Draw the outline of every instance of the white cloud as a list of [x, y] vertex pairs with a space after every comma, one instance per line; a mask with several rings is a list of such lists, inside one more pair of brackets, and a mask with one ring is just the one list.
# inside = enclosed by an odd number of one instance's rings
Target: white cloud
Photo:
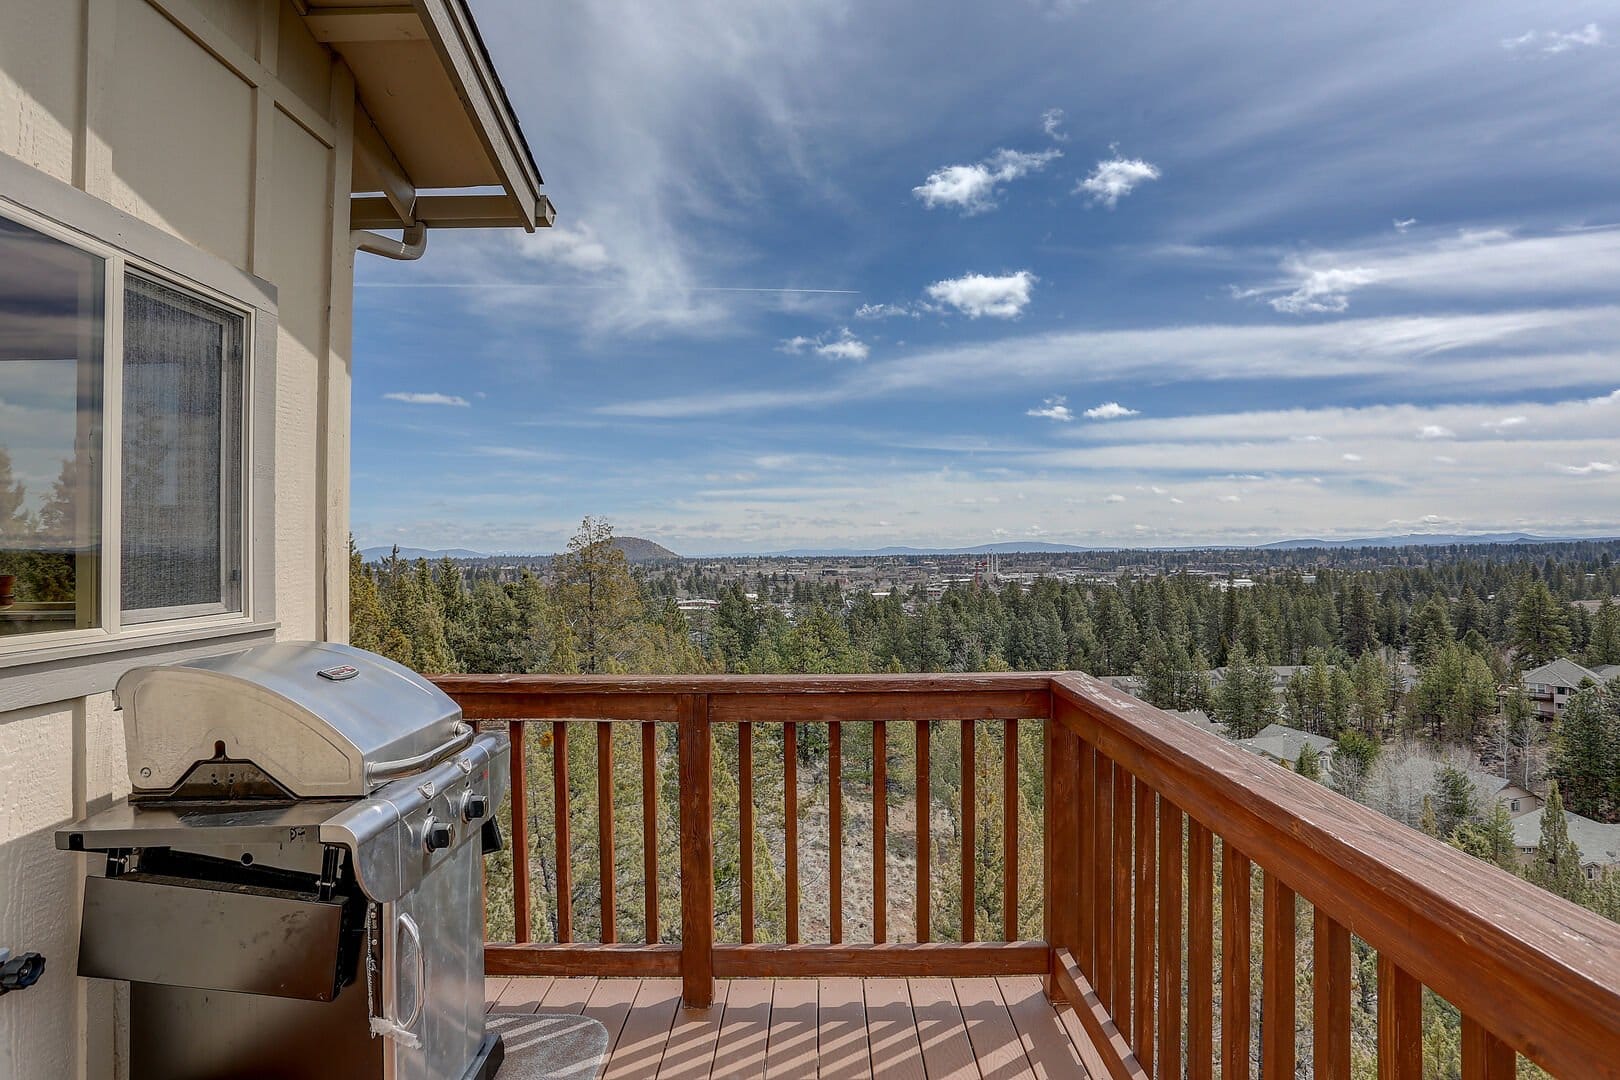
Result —
[[1139, 415], [1139, 410], [1128, 408], [1116, 401], [1109, 401], [1084, 411], [1084, 416], [1090, 419], [1105, 420]]
[[[1377, 281], [1377, 272], [1364, 268], [1344, 268], [1310, 269], [1292, 265], [1284, 268], [1299, 275], [1293, 290], [1282, 295], [1268, 297], [1267, 302], [1274, 310], [1290, 314], [1325, 313], [1340, 313], [1348, 308], [1349, 292]], [[1240, 296], [1260, 295], [1266, 290], [1249, 290], [1240, 292]]]
[[1219, 501], [1225, 503], [1237, 503], [1242, 501], [1240, 496], [1233, 494], [1227, 494], [1219, 496]]
[[973, 215], [993, 209], [999, 185], [1005, 184], [1042, 169], [1053, 160], [1062, 156], [1062, 152], [1054, 148], [1036, 153], [999, 149], [989, 157], [974, 164], [945, 166], [930, 174], [924, 183], [912, 189], [913, 194], [929, 208], [943, 207], [959, 209], [965, 215]]
[[845, 327], [838, 337], [833, 340], [816, 345], [815, 350], [817, 354], [843, 360], [856, 361], [864, 361], [870, 354], [870, 347], [855, 336]]
[[1418, 432], [1416, 437], [1421, 440], [1439, 440], [1456, 438], [1456, 432], [1449, 428], [1438, 424], [1429, 424], [1423, 426]]
[[1530, 31], [1516, 37], [1503, 39], [1501, 44], [1504, 49], [1511, 51], [1536, 51], [1549, 54], [1556, 54], [1570, 51], [1578, 48], [1600, 46], [1605, 43], [1604, 31], [1594, 22], [1590, 22], [1579, 28], [1568, 32], [1552, 31]]
[[384, 399], [408, 404], [465, 407], [470, 405], [468, 400], [460, 396], [434, 392], [411, 392], [397, 391], [383, 394]]
[[1528, 422], [1528, 417], [1521, 415], [1514, 415], [1492, 420], [1482, 421], [1481, 426], [1487, 429], [1495, 431], [1503, 431], [1522, 426]]
[[1126, 502], [1126, 497], [1120, 494], [1115, 493], [1105, 496], [1104, 503], [1115, 504]]
[[1044, 399], [1042, 407], [1027, 410], [1026, 415], [1033, 417], [1044, 418], [1067, 423], [1075, 419], [1072, 411], [1066, 404], [1066, 397], [1060, 395]]
[[918, 313], [907, 305], [899, 304], [881, 303], [877, 304], [861, 304], [854, 313], [855, 318], [867, 320], [878, 320], [896, 317], [909, 316], [916, 317]]
[[1393, 225], [1397, 232], [1405, 233], [1410, 227], [1418, 223], [1418, 219], [1414, 218], [1396, 219], [1393, 220]]
[[1572, 475], [1582, 476], [1614, 473], [1620, 470], [1620, 466], [1613, 462], [1599, 461], [1591, 461], [1584, 465], [1564, 465], [1556, 466], [1560, 471]]
[[582, 221], [575, 226], [555, 225], [528, 233], [513, 231], [510, 235], [520, 255], [529, 260], [553, 263], [567, 268], [589, 273], [604, 271], [613, 265], [606, 247], [589, 224]]
[[825, 336], [809, 337], [798, 335], [782, 341], [778, 347], [778, 351], [796, 355], [808, 352], [841, 360], [860, 361], [867, 359], [870, 354], [869, 346], [854, 336], [848, 328], [842, 328], [837, 336], [829, 340]]
[[1030, 271], [1019, 271], [1010, 275], [996, 276], [969, 273], [959, 278], [942, 280], [927, 287], [926, 293], [933, 300], [951, 306], [973, 318], [984, 316], [999, 318], [1015, 318], [1030, 303], [1032, 287], [1039, 279]]
[[1046, 135], [1055, 141], [1066, 143], [1069, 139], [1069, 135], [1061, 130], [1065, 117], [1064, 109], [1054, 107], [1044, 111], [1042, 115], [1042, 126]]
[[1342, 461], [1349, 463], [1358, 463], [1364, 460], [1363, 455], [1348, 452], [1341, 455]]
[[1160, 171], [1155, 165], [1140, 159], [1116, 158], [1098, 161], [1095, 170], [1077, 185], [1074, 193], [1088, 193], [1091, 203], [1101, 203], [1111, 209], [1115, 207], [1120, 199], [1132, 193], [1134, 189], [1142, 183], [1159, 179], [1161, 175]]
[[1452, 456], [1446, 455], [1435, 455], [1432, 460], [1437, 463], [1444, 465], [1457, 465], [1458, 459]]

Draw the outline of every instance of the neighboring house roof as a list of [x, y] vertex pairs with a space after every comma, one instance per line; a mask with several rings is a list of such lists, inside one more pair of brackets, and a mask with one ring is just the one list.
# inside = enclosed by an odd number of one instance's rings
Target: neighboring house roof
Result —
[[1506, 780], [1495, 774], [1473, 769], [1465, 770], [1481, 807], [1488, 810], [1495, 802], [1511, 803], [1513, 799], [1540, 798], [1536, 794], [1514, 781]]
[[[1620, 865], [1620, 824], [1606, 824], [1566, 811], [1565, 815], [1570, 838], [1579, 850], [1582, 866], [1596, 864], [1602, 866]], [[1521, 850], [1535, 849], [1540, 843], [1544, 809], [1538, 809], [1513, 820], [1514, 844]]]
[[354, 198], [351, 210], [352, 225], [360, 229], [399, 228], [418, 222], [430, 227], [534, 227], [551, 225], [554, 212], [541, 190], [542, 178], [465, 0], [308, 0], [303, 20], [313, 36], [340, 56], [353, 73], [361, 105], [356, 114], [353, 191], [384, 193]]
[[1597, 677], [1599, 682], [1607, 682], [1620, 677], [1620, 664], [1612, 664], [1608, 665], [1600, 665], [1591, 669]]
[[1220, 734], [1222, 730], [1222, 725], [1211, 717], [1203, 710], [1167, 710], [1170, 714], [1186, 721], [1201, 730], [1214, 734]]
[[1303, 747], [1310, 746], [1325, 759], [1331, 756], [1337, 744], [1332, 739], [1278, 724], [1269, 724], [1250, 739], [1238, 740], [1238, 745], [1252, 752], [1277, 760], [1291, 762], [1297, 761]]
[[1523, 681], [1526, 685], [1537, 684], [1575, 688], [1580, 686], [1583, 681], [1589, 679], [1595, 682], [1605, 682], [1605, 677], [1566, 658], [1559, 658], [1524, 674]]

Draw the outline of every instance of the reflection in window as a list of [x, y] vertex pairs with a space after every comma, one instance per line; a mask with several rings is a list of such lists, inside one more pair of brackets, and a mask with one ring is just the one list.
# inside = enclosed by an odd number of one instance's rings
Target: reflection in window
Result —
[[173, 288], [130, 273], [124, 295], [122, 538], [122, 609], [125, 623], [241, 610], [242, 380], [245, 319], [239, 314]]
[[101, 409], [104, 264], [102, 259], [0, 216], [0, 637], [98, 626], [97, 584], [100, 559], [99, 472], [101, 465]]

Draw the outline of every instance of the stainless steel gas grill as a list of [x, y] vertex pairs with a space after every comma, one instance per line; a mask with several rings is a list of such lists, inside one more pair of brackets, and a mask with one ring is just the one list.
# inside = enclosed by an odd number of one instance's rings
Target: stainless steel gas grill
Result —
[[505, 733], [475, 733], [453, 701], [418, 675], [384, 658], [342, 645], [281, 642], [222, 657], [130, 671], [118, 684], [133, 794], [57, 833], [59, 849], [105, 854], [105, 873], [85, 881], [79, 974], [131, 982], [131, 1075], [137, 1080], [388, 1078], [392, 1080], [487, 1080], [503, 1058], [498, 1037], [484, 1033], [481, 856], [502, 843], [493, 813], [503, 796], [509, 746]]

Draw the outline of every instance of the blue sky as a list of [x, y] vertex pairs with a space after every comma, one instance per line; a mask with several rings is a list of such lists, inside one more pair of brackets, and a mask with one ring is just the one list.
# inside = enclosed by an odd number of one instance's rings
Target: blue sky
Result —
[[1620, 533], [1620, 11], [1610, 3], [1192, 4], [1150, 0], [1010, 0], [997, 4], [523, 2], [475, 0], [473, 6], [558, 208], [557, 228], [532, 234], [435, 232], [420, 264], [360, 257], [356, 288], [353, 525], [358, 542], [503, 551], [555, 551], [586, 513], [685, 553], [1035, 539], [1090, 544], [1248, 543], [1289, 537], [1512, 529], [1575, 534]]

